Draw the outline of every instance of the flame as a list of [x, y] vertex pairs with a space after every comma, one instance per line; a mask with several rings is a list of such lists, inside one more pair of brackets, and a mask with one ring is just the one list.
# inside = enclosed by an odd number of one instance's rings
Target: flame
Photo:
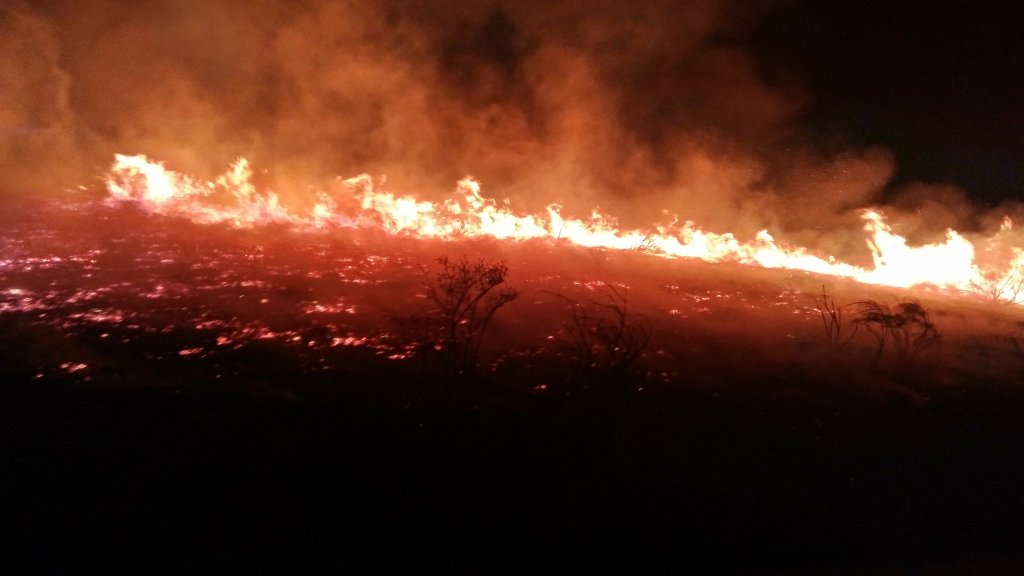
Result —
[[[308, 215], [292, 214], [272, 191], [259, 192], [252, 182], [252, 172], [245, 158], [237, 159], [226, 173], [210, 183], [177, 173], [142, 155], [118, 155], [106, 178], [109, 203], [134, 203], [152, 213], [186, 218], [199, 223], [229, 223], [240, 228], [275, 223], [312, 229], [347, 228], [377, 228], [395, 234], [444, 239], [483, 237], [517, 241], [543, 239], [568, 242], [579, 246], [623, 250], [638, 250], [670, 258], [695, 258], [710, 262], [726, 261], [850, 278], [865, 283], [905, 288], [926, 285], [949, 291], [979, 293], [1010, 302], [1024, 302], [1024, 250], [1012, 248], [1014, 256], [1005, 271], [983, 271], [975, 262], [975, 245], [954, 230], [948, 230], [944, 242], [911, 247], [905, 238], [894, 233], [880, 213], [869, 209], [862, 212], [866, 242], [873, 259], [873, 268], [864, 268], [813, 254], [805, 248], [780, 245], [766, 229], [759, 232], [752, 243], [741, 242], [731, 234], [704, 231], [689, 220], [680, 224], [678, 218], [649, 230], [621, 230], [615, 219], [595, 210], [588, 219], [565, 218], [558, 203], [549, 205], [544, 214], [522, 215], [512, 211], [507, 200], [501, 204], [482, 195], [480, 183], [468, 177], [458, 182], [454, 198], [438, 203], [381, 190], [382, 184], [365, 174], [342, 181], [352, 196], [345, 204], [359, 207], [346, 213], [334, 197], [322, 192]], [[1009, 231], [1012, 223], [1006, 218], [1000, 232]]]
[[[127, 156], [118, 154], [106, 180], [110, 200], [115, 203], [134, 202], [144, 209], [153, 213], [186, 217], [199, 223], [212, 223], [229, 222], [238, 227], [249, 227], [257, 224], [278, 223], [299, 224], [302, 220], [292, 215], [280, 203], [279, 197], [273, 192], [259, 194], [251, 181], [252, 173], [247, 160], [242, 157], [233, 163], [228, 171], [213, 182], [206, 182], [168, 170], [160, 163], [152, 162], [144, 155]], [[215, 202], [217, 196], [227, 194], [233, 201], [227, 204]]]

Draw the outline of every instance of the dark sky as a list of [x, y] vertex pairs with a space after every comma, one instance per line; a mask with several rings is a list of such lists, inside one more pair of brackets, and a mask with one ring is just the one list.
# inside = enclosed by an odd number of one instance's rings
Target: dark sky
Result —
[[763, 18], [753, 41], [767, 74], [793, 78], [805, 85], [814, 98], [807, 112], [807, 125], [823, 136], [845, 135], [857, 145], [881, 144], [893, 151], [899, 164], [896, 182], [914, 179], [953, 183], [966, 188], [971, 197], [988, 202], [1024, 197], [1024, 2], [982, 2], [959, 1], [926, 3], [873, 0], [815, 2], [810, 0], [794, 2]]
[[397, 189], [447, 195], [457, 179], [471, 173], [483, 182], [485, 191], [532, 211], [558, 200], [577, 215], [596, 205], [648, 224], [665, 209], [716, 230], [788, 232], [797, 244], [832, 246], [822, 230], [857, 223], [856, 209], [883, 204], [936, 232], [965, 222], [983, 228], [1000, 219], [985, 211], [1024, 195], [1024, 33], [1024, 4], [1007, 2], [902, 3], [889, 1], [733, 0], [452, 0], [293, 0], [137, 0], [12, 0], [0, 7], [0, 192], [49, 190], [97, 178], [115, 153], [145, 153], [178, 170], [211, 177], [240, 155], [267, 171], [267, 184], [289, 199], [335, 175], [384, 174]]

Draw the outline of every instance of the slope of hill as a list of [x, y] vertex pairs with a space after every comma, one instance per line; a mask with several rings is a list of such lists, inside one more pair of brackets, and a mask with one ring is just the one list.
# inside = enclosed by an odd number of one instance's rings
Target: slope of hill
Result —
[[[213, 566], [309, 570], [413, 565], [429, 572], [664, 571], [700, 567], [702, 572], [747, 573], [966, 569], [981, 573], [1019, 567], [1024, 518], [1024, 461], [1022, 309], [967, 296], [879, 288], [802, 273], [658, 258], [642, 253], [583, 249], [551, 242], [429, 241], [341, 230], [311, 235], [275, 228], [237, 231], [88, 205], [4, 213], [0, 300], [4, 501], [15, 532], [13, 563], [22, 570], [123, 568], [175, 572]], [[504, 263], [519, 297], [497, 311], [470, 363], [453, 365], [431, 331], [430, 281], [437, 283], [438, 255]], [[917, 298], [939, 338], [931, 343], [894, 325], [882, 346], [855, 304], [867, 300], [892, 307]], [[832, 299], [845, 312], [837, 337], [830, 337], [824, 299]], [[615, 328], [641, 330], [638, 342], [616, 339]], [[617, 346], [636, 355], [630, 362], [607, 362]], [[590, 361], [574, 334], [590, 329]]]

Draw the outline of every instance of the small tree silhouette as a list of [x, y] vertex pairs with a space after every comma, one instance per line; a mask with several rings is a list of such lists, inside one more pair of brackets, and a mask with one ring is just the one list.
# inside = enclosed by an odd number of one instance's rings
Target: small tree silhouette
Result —
[[652, 331], [649, 323], [641, 316], [638, 322], [632, 320], [628, 313], [628, 294], [625, 286], [620, 289], [610, 285], [604, 285], [608, 291], [608, 303], [591, 301], [579, 302], [559, 294], [555, 295], [568, 304], [570, 317], [564, 328], [568, 338], [568, 348], [582, 367], [618, 373], [623, 372], [638, 359], [650, 342]]
[[423, 267], [422, 271], [428, 291], [428, 297], [435, 306], [439, 332], [434, 348], [441, 352], [444, 369], [447, 375], [464, 375], [475, 369], [482, 339], [493, 317], [500, 308], [517, 298], [519, 294], [515, 288], [503, 287], [509, 270], [505, 263], [489, 264], [482, 259], [471, 261], [465, 257], [453, 262], [446, 254], [435, 259], [441, 268], [435, 275]]
[[938, 341], [940, 336], [934, 325], [930, 320], [928, 311], [916, 300], [900, 301], [892, 307], [874, 300], [862, 300], [853, 304], [859, 314], [855, 321], [858, 325], [864, 325], [878, 343], [875, 359], [876, 363], [882, 356], [887, 343], [891, 342], [896, 359], [901, 362], [909, 362], [927, 348]]

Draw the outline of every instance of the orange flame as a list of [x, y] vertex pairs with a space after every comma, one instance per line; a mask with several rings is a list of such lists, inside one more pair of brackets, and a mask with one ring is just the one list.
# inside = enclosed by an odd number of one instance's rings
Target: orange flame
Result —
[[781, 246], [766, 229], [759, 232], [752, 243], [743, 243], [729, 233], [719, 234], [703, 230], [688, 220], [680, 226], [677, 219], [648, 231], [619, 229], [616, 220], [595, 210], [588, 220], [563, 217], [559, 204], [548, 205], [546, 214], [520, 215], [481, 194], [481, 185], [470, 177], [459, 181], [454, 198], [438, 203], [384, 191], [366, 174], [343, 181], [360, 208], [354, 213], [344, 213], [330, 196], [324, 193], [307, 216], [292, 214], [273, 192], [258, 192], [252, 182], [248, 163], [243, 157], [232, 164], [228, 172], [209, 183], [176, 173], [142, 156], [118, 155], [106, 179], [110, 203], [132, 202], [153, 213], [184, 217], [200, 223], [226, 222], [241, 228], [276, 222], [317, 229], [336, 227], [381, 228], [391, 233], [444, 239], [483, 237], [511, 240], [555, 239], [582, 246], [622, 250], [637, 249], [663, 257], [696, 258], [711, 262], [727, 261], [851, 278], [864, 283], [904, 287], [928, 285], [946, 290], [978, 293], [1017, 303], [1024, 273], [1024, 250], [1013, 248], [1014, 257], [1005, 271], [983, 271], [975, 262], [975, 245], [954, 230], [948, 230], [945, 242], [918, 246], [908, 246], [907, 239], [892, 232], [880, 213], [867, 209], [862, 215], [867, 244], [873, 257], [873, 267], [869, 269], [812, 254], [806, 248]]
[[[270, 223], [301, 223], [302, 219], [293, 216], [280, 203], [278, 196], [272, 192], [260, 195], [251, 182], [252, 175], [247, 159], [241, 158], [233, 163], [228, 172], [218, 177], [215, 182], [204, 182], [166, 169], [162, 164], [148, 160], [144, 155], [127, 156], [118, 154], [106, 180], [110, 200], [118, 203], [130, 201], [153, 213], [186, 217], [200, 223], [230, 222], [239, 227]], [[211, 200], [226, 192], [234, 201], [222, 205]]]

